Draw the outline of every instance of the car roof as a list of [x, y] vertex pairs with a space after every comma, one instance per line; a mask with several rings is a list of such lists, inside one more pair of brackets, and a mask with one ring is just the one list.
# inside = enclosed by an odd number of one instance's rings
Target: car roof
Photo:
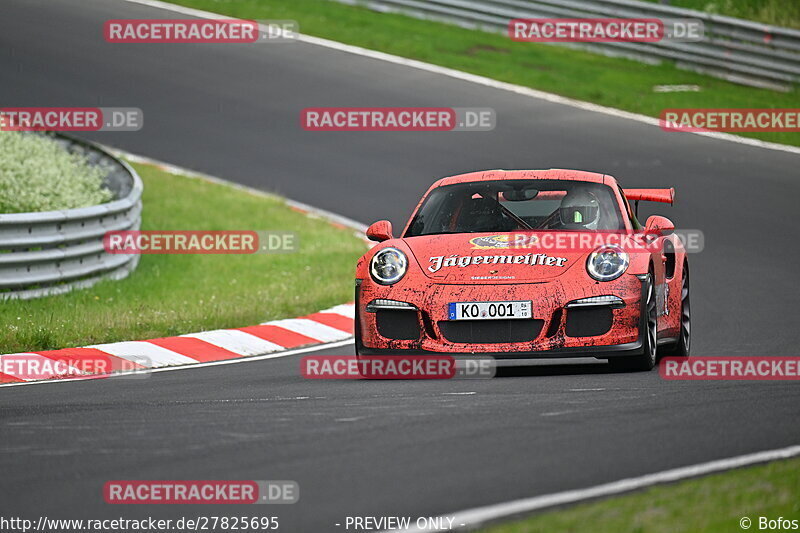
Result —
[[572, 180], [606, 184], [613, 187], [618, 186], [615, 178], [608, 175], [585, 171], [565, 169], [531, 170], [504, 170], [496, 169], [466, 173], [443, 178], [434, 183], [432, 188], [460, 183], [488, 181], [522, 179], [561, 180]]

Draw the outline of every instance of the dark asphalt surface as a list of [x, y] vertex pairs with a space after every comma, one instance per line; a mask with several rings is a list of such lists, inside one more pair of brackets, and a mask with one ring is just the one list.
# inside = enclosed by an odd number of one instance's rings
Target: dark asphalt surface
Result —
[[[299, 358], [290, 358], [155, 374], [144, 380], [104, 380], [0, 389], [0, 516], [68, 518], [278, 514], [284, 531], [334, 532], [347, 515], [426, 515], [574, 488], [745, 453], [798, 444], [800, 389], [792, 383], [664, 382], [657, 373], [616, 375], [590, 360], [550, 365], [488, 381], [412, 382], [309, 382], [298, 376]], [[145, 127], [140, 133], [92, 134], [93, 140], [278, 193], [365, 222], [387, 217], [400, 227], [423, 191], [438, 177], [481, 168], [577, 168], [613, 174], [627, 187], [675, 186], [678, 204], [658, 209], [681, 227], [705, 231], [706, 250], [692, 256], [694, 355], [797, 355], [798, 250], [794, 238], [800, 191], [800, 156], [690, 135], [663, 132], [656, 127], [529, 98], [303, 43], [252, 45], [111, 45], [102, 40], [101, 25], [108, 18], [185, 18], [168, 12], [113, 0], [0, 0], [0, 106], [126, 106], [144, 109]], [[292, 506], [204, 507], [120, 507], [103, 504], [100, 488], [109, 479], [294, 479], [301, 484], [301, 502]], [[305, 106], [492, 106], [498, 113], [494, 132], [434, 133], [312, 133], [301, 130], [298, 117]]]

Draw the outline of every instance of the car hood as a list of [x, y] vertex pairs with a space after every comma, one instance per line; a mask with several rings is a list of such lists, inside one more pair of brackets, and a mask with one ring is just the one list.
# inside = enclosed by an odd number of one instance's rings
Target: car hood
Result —
[[447, 283], [477, 282], [500, 283], [538, 282], [554, 279], [575, 267], [583, 269], [588, 251], [548, 249], [534, 238], [523, 243], [514, 240], [517, 234], [472, 233], [410, 237], [402, 239], [412, 252], [422, 271], [428, 278]]

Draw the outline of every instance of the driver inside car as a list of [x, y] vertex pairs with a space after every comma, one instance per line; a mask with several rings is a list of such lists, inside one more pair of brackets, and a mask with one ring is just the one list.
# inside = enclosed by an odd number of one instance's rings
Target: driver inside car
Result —
[[598, 200], [594, 194], [583, 189], [574, 189], [566, 194], [562, 200], [559, 210], [559, 219], [561, 229], [577, 230], [597, 230], [600, 214], [600, 208]]

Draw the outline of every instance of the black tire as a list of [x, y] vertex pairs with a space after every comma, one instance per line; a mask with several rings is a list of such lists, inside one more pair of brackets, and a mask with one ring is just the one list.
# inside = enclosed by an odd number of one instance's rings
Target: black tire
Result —
[[[370, 356], [365, 354], [365, 347], [363, 344], [362, 340], [358, 300], [358, 290], [356, 296], [356, 306], [354, 330], [354, 344], [355, 356], [358, 361]], [[363, 372], [359, 370], [361, 377], [365, 379], [375, 379], [377, 377], [368, 372]]]
[[689, 274], [688, 265], [684, 264], [681, 294], [681, 328], [678, 341], [670, 345], [662, 347], [659, 354], [660, 356], [679, 357], [689, 357], [691, 344], [691, 318], [690, 297]]
[[[366, 357], [364, 353], [364, 346], [362, 341], [360, 324], [360, 320], [358, 312], [358, 304], [356, 304], [356, 308], [354, 332], [354, 344], [355, 356], [357, 360], [362, 360]], [[365, 379], [372, 379], [375, 377], [366, 372], [359, 371], [360, 376]]]
[[355, 355], [358, 356], [363, 353], [363, 344], [361, 334], [360, 322], [360, 318], [357, 309], [356, 311], [355, 317], [354, 332], [354, 343]]
[[354, 318], [354, 348], [356, 357], [363, 354], [364, 346], [362, 340], [360, 320], [360, 288], [358, 283], [357, 283], [354, 290], [354, 305], [355, 309]]
[[645, 296], [645, 303], [643, 311], [645, 314], [645, 325], [646, 331], [643, 337], [642, 353], [640, 355], [619, 357], [609, 357], [609, 364], [614, 371], [628, 372], [641, 371], [650, 371], [656, 365], [657, 359], [657, 330], [658, 324], [657, 309], [655, 291], [655, 286], [652, 273], [649, 273], [646, 281]]

